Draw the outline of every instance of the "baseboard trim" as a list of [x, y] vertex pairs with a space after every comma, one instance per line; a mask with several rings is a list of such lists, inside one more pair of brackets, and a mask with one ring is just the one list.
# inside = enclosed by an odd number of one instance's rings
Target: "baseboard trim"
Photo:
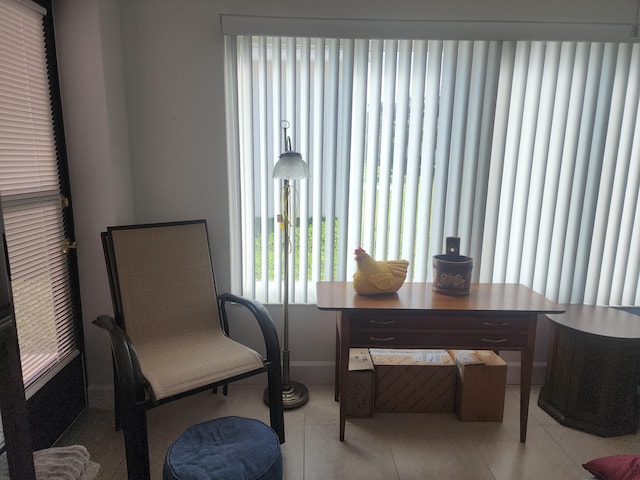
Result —
[[[511, 384], [520, 385], [520, 380], [521, 370], [519, 362], [507, 362], [507, 384], [513, 385]], [[534, 362], [532, 376], [532, 385], [543, 385], [545, 381], [546, 369], [546, 362]]]
[[[299, 361], [290, 363], [290, 375], [291, 379], [307, 385], [330, 385], [334, 384], [335, 367], [333, 361]], [[90, 407], [107, 410], [113, 410], [113, 400], [114, 390], [112, 385], [88, 385], [88, 399]], [[507, 384], [514, 385], [520, 384], [520, 362], [507, 362]], [[546, 362], [535, 362], [533, 366], [532, 385], [543, 385], [545, 380]], [[254, 385], [266, 385], [266, 375], [257, 375], [240, 381], [239, 383]]]

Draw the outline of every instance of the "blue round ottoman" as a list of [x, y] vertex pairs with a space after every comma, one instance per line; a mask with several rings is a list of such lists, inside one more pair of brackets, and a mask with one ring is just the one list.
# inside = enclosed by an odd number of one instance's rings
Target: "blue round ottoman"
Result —
[[232, 416], [216, 419], [195, 425], [187, 429], [168, 449], [163, 470], [163, 480], [282, 480], [282, 458], [278, 436], [270, 427], [258, 420]]

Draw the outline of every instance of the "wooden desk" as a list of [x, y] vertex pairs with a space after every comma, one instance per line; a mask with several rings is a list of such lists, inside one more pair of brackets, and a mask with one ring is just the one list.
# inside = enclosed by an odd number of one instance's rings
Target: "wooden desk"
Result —
[[512, 350], [521, 352], [520, 441], [526, 442], [527, 424], [537, 318], [540, 313], [563, 313], [561, 308], [525, 286], [513, 284], [472, 284], [469, 296], [451, 297], [432, 292], [432, 285], [428, 283], [406, 283], [396, 294], [375, 296], [363, 296], [355, 293], [351, 282], [317, 282], [317, 305], [319, 309], [340, 312], [336, 320], [336, 368], [335, 397], [340, 403], [340, 440], [344, 440], [346, 412], [346, 403], [339, 394], [347, 390], [349, 349], [353, 347], [366, 348], [392, 347], [397, 348], [435, 348]]

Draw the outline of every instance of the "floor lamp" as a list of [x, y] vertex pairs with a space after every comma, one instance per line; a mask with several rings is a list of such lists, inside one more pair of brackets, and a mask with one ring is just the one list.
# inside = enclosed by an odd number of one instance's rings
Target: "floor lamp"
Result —
[[[295, 227], [296, 214], [295, 201], [295, 190], [290, 182], [295, 180], [309, 177], [308, 165], [303, 159], [300, 153], [291, 150], [291, 141], [287, 134], [288, 122], [284, 120], [281, 124], [284, 134], [285, 152], [281, 154], [274, 167], [273, 179], [283, 179], [282, 194], [282, 213], [279, 219], [283, 229], [284, 281], [283, 304], [283, 348], [282, 353], [283, 403], [285, 410], [301, 406], [308, 401], [308, 390], [302, 383], [290, 381], [290, 355], [288, 342], [289, 314], [289, 251], [291, 244], [290, 229]], [[269, 397], [265, 390], [265, 400]]]

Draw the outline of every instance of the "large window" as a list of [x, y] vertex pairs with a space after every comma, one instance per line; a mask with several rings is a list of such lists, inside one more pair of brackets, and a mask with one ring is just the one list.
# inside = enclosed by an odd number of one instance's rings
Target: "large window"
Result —
[[309, 162], [311, 178], [297, 182], [299, 222], [289, 255], [295, 270], [289, 285], [291, 302], [313, 304], [317, 280], [349, 280], [355, 269], [353, 251], [360, 245], [376, 259], [404, 258], [411, 261], [407, 281], [432, 281], [431, 256], [442, 253], [446, 236], [461, 237], [461, 253], [474, 258], [474, 281], [523, 283], [556, 302], [614, 305], [639, 305], [640, 239], [640, 44], [624, 43], [497, 41], [358, 40], [229, 35], [226, 39], [227, 107], [232, 229], [232, 269], [235, 289], [268, 303], [281, 300], [281, 235], [276, 219], [280, 210], [279, 183], [270, 177], [275, 161], [284, 149], [280, 121], [289, 120], [292, 145]]

